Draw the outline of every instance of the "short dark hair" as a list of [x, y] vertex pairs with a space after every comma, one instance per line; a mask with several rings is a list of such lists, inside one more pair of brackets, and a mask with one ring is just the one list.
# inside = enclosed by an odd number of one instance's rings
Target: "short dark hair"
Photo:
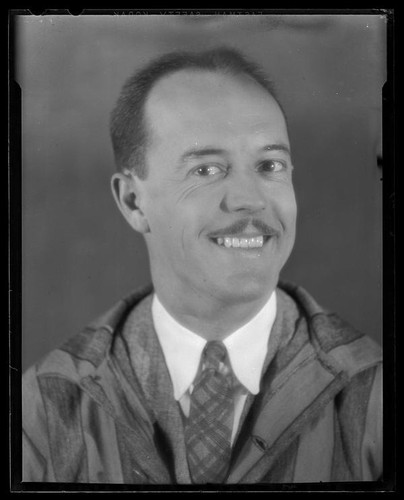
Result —
[[150, 93], [156, 82], [168, 75], [185, 69], [215, 71], [233, 75], [247, 74], [259, 84], [277, 101], [284, 115], [285, 114], [276, 96], [273, 84], [267, 77], [260, 66], [250, 61], [234, 48], [221, 47], [202, 52], [175, 52], [166, 54], [152, 61], [129, 78], [124, 85], [115, 107], [111, 113], [110, 129], [116, 165], [119, 171], [132, 170], [139, 178], [143, 179], [147, 176], [146, 159], [146, 151], [149, 138], [144, 115], [145, 104]]

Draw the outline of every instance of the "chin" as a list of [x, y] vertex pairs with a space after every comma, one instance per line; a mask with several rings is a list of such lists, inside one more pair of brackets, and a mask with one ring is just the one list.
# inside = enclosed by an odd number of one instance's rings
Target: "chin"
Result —
[[264, 298], [268, 298], [275, 288], [276, 288], [278, 279], [268, 280], [264, 282], [259, 279], [255, 280], [245, 280], [241, 283], [239, 282], [230, 284], [224, 289], [218, 290], [218, 293], [221, 297], [223, 302], [228, 303], [241, 303], [258, 301]]

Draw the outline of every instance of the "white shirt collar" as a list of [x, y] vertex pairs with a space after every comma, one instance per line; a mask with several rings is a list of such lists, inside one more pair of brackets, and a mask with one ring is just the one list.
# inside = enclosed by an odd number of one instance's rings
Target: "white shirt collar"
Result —
[[[176, 321], [168, 312], [154, 293], [152, 308], [152, 313], [155, 329], [161, 345], [173, 385], [175, 399], [179, 400], [190, 387], [197, 373], [203, 349], [207, 341], [203, 338], [189, 330]], [[224, 339], [223, 341], [228, 351], [230, 361], [233, 371], [239, 382], [253, 394], [257, 394], [259, 390], [261, 374], [267, 352], [268, 340], [276, 315], [276, 295], [274, 291], [268, 301], [258, 313], [247, 323]]]

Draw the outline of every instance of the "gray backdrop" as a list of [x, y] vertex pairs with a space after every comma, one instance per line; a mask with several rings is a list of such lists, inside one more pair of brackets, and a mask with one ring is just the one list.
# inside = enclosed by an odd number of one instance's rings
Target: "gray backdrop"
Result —
[[357, 327], [381, 341], [381, 173], [375, 160], [381, 152], [381, 92], [386, 70], [386, 18], [378, 15], [222, 16], [168, 16], [110, 15], [106, 16], [22, 16], [18, 18], [15, 56], [18, 81], [22, 88], [23, 104], [23, 369], [62, 342], [132, 289], [149, 281], [147, 251], [141, 237], [131, 230], [118, 211], [110, 193], [109, 180], [114, 168], [108, 132], [109, 114], [124, 80], [139, 66], [153, 57], [175, 49], [202, 49], [225, 43], [238, 48], [262, 64], [274, 81], [288, 116], [295, 169], [294, 177], [299, 213], [296, 245], [282, 277], [305, 286], [325, 307], [336, 311]]

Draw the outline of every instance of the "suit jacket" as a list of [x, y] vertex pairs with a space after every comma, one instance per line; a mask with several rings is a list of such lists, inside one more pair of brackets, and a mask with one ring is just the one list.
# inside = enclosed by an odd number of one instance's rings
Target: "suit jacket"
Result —
[[[187, 463], [181, 410], [173, 397], [173, 389], [162, 351], [155, 333], [151, 313], [151, 289], [134, 293], [25, 373], [23, 380], [23, 481], [85, 482], [141, 484], [187, 484], [191, 482]], [[274, 483], [378, 480], [382, 473], [382, 412], [381, 355], [379, 347], [369, 338], [355, 330], [335, 315], [324, 311], [304, 289], [290, 285], [280, 285], [277, 290], [277, 315], [270, 337], [259, 395], [247, 398], [233, 452], [227, 483]]]

